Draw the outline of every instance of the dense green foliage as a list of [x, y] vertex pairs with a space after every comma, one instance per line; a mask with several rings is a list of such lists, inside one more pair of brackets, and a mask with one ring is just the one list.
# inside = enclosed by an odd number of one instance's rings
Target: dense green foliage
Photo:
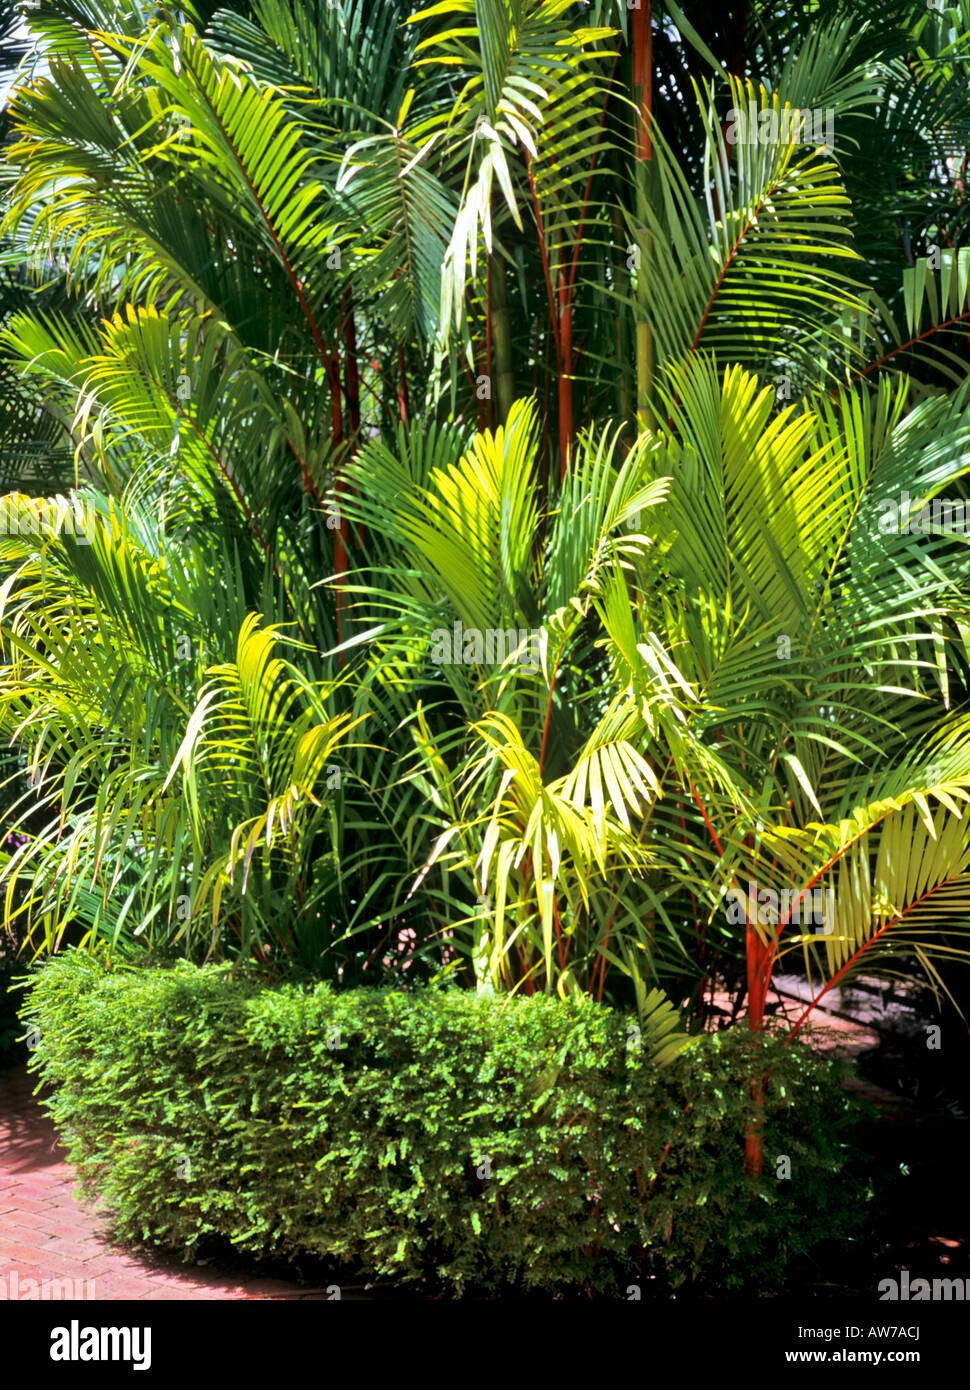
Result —
[[[334, 992], [323, 983], [268, 988], [254, 978], [233, 980], [224, 966], [136, 969], [70, 950], [33, 976], [25, 1016], [40, 1035], [34, 1064], [55, 1089], [50, 1105], [89, 1195], [105, 1199], [122, 1234], [192, 1251], [209, 1235], [226, 1236], [240, 1249], [294, 1256], [311, 1251], [398, 1282], [426, 1278], [430, 1288], [547, 1290], [582, 1285], [623, 1298], [639, 1280], [644, 1291], [682, 1284], [772, 1290], [796, 1254], [865, 1220], [867, 1192], [846, 1160], [850, 1104], [833, 1085], [828, 1066], [802, 1047], [735, 1030], [703, 1037], [659, 1068], [629, 1019], [588, 1001], [493, 999], [455, 990]], [[763, 1116], [770, 1171], [758, 1179], [743, 1175], [735, 1158], [753, 1110], [746, 1081], [768, 1066]], [[791, 1178], [775, 1178], [776, 1157], [789, 1157]]]
[[[965, 954], [970, 903], [967, 546], [964, 536], [905, 526], [932, 499], [963, 499], [970, 437], [965, 366], [970, 274], [957, 135], [970, 124], [964, 65], [970, 13], [891, 3], [870, 17], [853, 3], [628, 8], [622, 0], [449, 0], [416, 14], [404, 0], [281, 0], [171, 11], [98, 0], [47, 0], [27, 16], [26, 61], [4, 117], [2, 263], [18, 281], [0, 308], [0, 353], [19, 400], [10, 428], [71, 451], [92, 534], [81, 539], [21, 497], [22, 534], [0, 535], [0, 729], [24, 757], [31, 783], [13, 813], [27, 840], [0, 853], [6, 919], [46, 949], [65, 938], [111, 939], [356, 984], [451, 977], [467, 987], [582, 995], [642, 1010], [656, 987], [701, 1024], [719, 982], [760, 1028], [772, 969], [790, 953], [822, 990], [860, 970], [926, 974]], [[779, 900], [818, 890], [833, 900], [832, 931], [818, 938], [784, 910], [740, 926], [728, 911], [751, 883]], [[730, 111], [751, 111], [776, 138], [732, 141]], [[780, 116], [816, 112], [828, 140], [801, 139]]]
[[[963, 515], [970, 463], [970, 265], [965, 198], [970, 7], [820, 0], [794, 7], [547, 0], [272, 0], [159, 9], [113, 0], [50, 0], [27, 14], [20, 75], [0, 124], [0, 446], [73, 459], [80, 536], [38, 478], [7, 498], [0, 533], [0, 732], [16, 772], [0, 861], [5, 927], [45, 954], [70, 941], [122, 948], [131, 964], [112, 972], [76, 953], [36, 977], [27, 1016], [41, 1025], [40, 1058], [89, 1192], [109, 1197], [122, 1231], [191, 1249], [216, 1233], [251, 1251], [322, 1252], [402, 1280], [433, 1277], [452, 1287], [620, 1287], [627, 1278], [770, 1286], [792, 1256], [861, 1215], [865, 1193], [844, 1174], [843, 1101], [818, 1062], [764, 1032], [772, 972], [783, 959], [811, 978], [813, 1004], [856, 972], [926, 976], [967, 957], [970, 910], [970, 544], [935, 517]], [[719, 986], [750, 1031], [704, 1035]], [[827, 900], [824, 935], [801, 921], [796, 905], [815, 892]], [[792, 112], [809, 113], [815, 136], [801, 139]]]

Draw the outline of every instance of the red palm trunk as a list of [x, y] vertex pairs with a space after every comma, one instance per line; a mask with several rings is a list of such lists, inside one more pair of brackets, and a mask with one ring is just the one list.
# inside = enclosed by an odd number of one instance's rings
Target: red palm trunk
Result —
[[[774, 940], [766, 944], [756, 928], [749, 920], [746, 929], [747, 981], [749, 1004], [748, 1022], [751, 1033], [755, 1034], [763, 1030], [766, 1000], [774, 957]], [[763, 1161], [763, 1142], [759, 1114], [748, 1128], [745, 1141], [745, 1171], [753, 1175], [761, 1174]], [[750, 1084], [750, 1093], [760, 1113], [764, 1084], [764, 1078], [753, 1078]]]

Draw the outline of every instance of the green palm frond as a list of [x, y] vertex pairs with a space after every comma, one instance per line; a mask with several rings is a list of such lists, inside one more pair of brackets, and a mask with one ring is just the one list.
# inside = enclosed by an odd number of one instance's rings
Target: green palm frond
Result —
[[[698, 199], [662, 132], [654, 129], [650, 201], [643, 210], [643, 229], [630, 220], [630, 238], [636, 254], [639, 311], [651, 325], [659, 365], [699, 350], [716, 353], [720, 363], [737, 362], [768, 375], [786, 371], [824, 373], [824, 355], [840, 337], [839, 322], [844, 311], [864, 313], [859, 284], [834, 267], [840, 262], [860, 259], [850, 247], [847, 220], [849, 205], [836, 164], [803, 141], [791, 107], [733, 78], [729, 98], [739, 118], [722, 131], [715, 115], [715, 92], [708, 86], [696, 92], [704, 150], [704, 193]], [[761, 116], [768, 117], [773, 138], [761, 144]]]
[[[523, 224], [512, 156], [521, 150], [538, 159], [542, 128], [551, 109], [557, 113], [550, 123], [550, 159], [554, 149], [568, 159], [575, 156], [574, 139], [585, 153], [591, 144], [583, 110], [583, 127], [566, 118], [580, 95], [593, 91], [585, 76], [590, 67], [595, 71], [606, 52], [601, 43], [616, 32], [608, 27], [573, 27], [564, 16], [573, 8], [569, 0], [444, 0], [411, 16], [412, 24], [451, 16], [475, 21], [448, 28], [418, 42], [415, 54], [433, 53], [416, 59], [415, 66], [444, 65], [455, 73], [462, 85], [444, 126], [447, 136], [456, 137], [466, 163], [460, 207], [443, 271], [441, 316], [443, 328], [461, 319], [467, 269], [476, 279], [479, 234], [491, 255], [493, 183], [498, 182], [507, 212], [519, 229]], [[556, 180], [551, 179], [545, 191], [561, 200], [569, 179], [561, 169]]]

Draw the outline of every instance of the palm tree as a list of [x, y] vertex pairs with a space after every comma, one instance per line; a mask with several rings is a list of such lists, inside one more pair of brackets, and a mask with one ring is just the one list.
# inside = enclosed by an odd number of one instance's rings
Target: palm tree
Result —
[[[95, 543], [38, 533], [5, 538], [3, 720], [27, 753], [48, 823], [5, 867], [48, 945], [74, 920], [93, 933], [292, 963], [358, 980], [390, 958], [482, 988], [577, 991], [652, 1014], [664, 989], [698, 1027], [718, 980], [761, 1030], [773, 964], [797, 950], [819, 997], [858, 969], [928, 970], [961, 953], [966, 902], [965, 549], [958, 537], [881, 531], [885, 511], [962, 498], [969, 251], [960, 245], [962, 183], [938, 151], [964, 116], [948, 21], [897, 10], [866, 30], [834, 4], [767, 41], [751, 5], [740, 56], [682, 12], [518, 0], [454, 0], [412, 16], [404, 5], [257, 0], [250, 15], [221, 11], [195, 25], [59, 7], [46, 76], [16, 93], [7, 235], [60, 258], [94, 316], [22, 310], [2, 333], [7, 359], [64, 417], [92, 480]], [[925, 176], [906, 192], [906, 229], [892, 228], [894, 156], [923, 157]], [[804, 143], [792, 111], [833, 111], [833, 148]], [[833, 907], [825, 936], [794, 929], [816, 888]]]

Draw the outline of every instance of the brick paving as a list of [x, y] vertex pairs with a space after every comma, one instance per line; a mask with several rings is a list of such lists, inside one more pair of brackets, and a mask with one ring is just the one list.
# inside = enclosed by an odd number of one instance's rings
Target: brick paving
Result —
[[50, 1295], [51, 1281], [75, 1280], [70, 1293], [63, 1282], [54, 1285], [55, 1294], [100, 1300], [327, 1299], [325, 1290], [312, 1290], [281, 1280], [180, 1263], [155, 1253], [136, 1253], [111, 1242], [98, 1209], [81, 1203], [73, 1196], [74, 1174], [57, 1142], [54, 1129], [32, 1093], [37, 1082], [22, 1068], [0, 1072], [0, 1279], [9, 1299], [41, 1297]]

